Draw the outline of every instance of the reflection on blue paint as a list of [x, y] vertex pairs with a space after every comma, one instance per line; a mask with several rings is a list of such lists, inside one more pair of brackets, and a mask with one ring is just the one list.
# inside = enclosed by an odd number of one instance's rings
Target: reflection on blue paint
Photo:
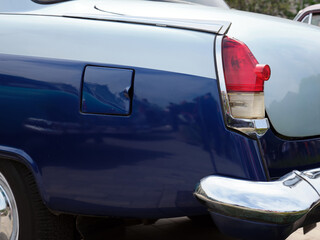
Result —
[[293, 140], [288, 140], [282, 139], [276, 136], [272, 131], [268, 131], [260, 140], [265, 159], [271, 176], [273, 178], [277, 178], [282, 176], [293, 170], [303, 170], [315, 168], [320, 168], [320, 138]]
[[[213, 173], [248, 179], [265, 180], [264, 174], [256, 141], [226, 129], [222, 115], [217, 82], [213, 79], [175, 73], [135, 68], [134, 91], [131, 114], [125, 117], [116, 115], [86, 114], [81, 113], [81, 88], [82, 74], [87, 64], [96, 65], [95, 63], [86, 63], [0, 55], [0, 107], [1, 111], [0, 124], [0, 146], [7, 146], [22, 150], [32, 157], [41, 174], [39, 187], [46, 203], [51, 209], [84, 214], [90, 214], [155, 218], [206, 213], [206, 209], [195, 200], [192, 194], [196, 184], [200, 179]], [[12, 64], [19, 67], [20, 71], [16, 71]], [[128, 66], [108, 66], [124, 68]]]

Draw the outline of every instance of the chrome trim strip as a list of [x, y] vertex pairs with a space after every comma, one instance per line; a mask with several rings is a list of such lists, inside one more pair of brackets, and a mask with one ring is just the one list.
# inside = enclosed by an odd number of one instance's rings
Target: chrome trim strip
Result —
[[218, 34], [226, 34], [230, 27], [232, 23], [225, 21], [209, 21], [194, 19], [156, 18], [135, 17], [133, 16], [114, 14], [116, 13], [104, 12], [103, 16], [102, 14], [67, 13], [60, 15], [51, 14], [29, 13], [13, 13], [10, 12], [6, 13], [0, 13], [0, 15], [20, 15], [43, 16], [60, 17], [93, 20], [97, 20], [114, 22], [136, 24], [172, 28], [204, 32]]
[[220, 87], [221, 95], [221, 99], [223, 107], [225, 114], [225, 122], [226, 126], [232, 129], [239, 131], [248, 135], [252, 135], [252, 134], [260, 136], [264, 135], [270, 127], [269, 122], [267, 118], [261, 119], [244, 119], [234, 118], [231, 114], [230, 106], [226, 88], [222, 58], [222, 44], [223, 36], [216, 36], [215, 51], [215, 55], [218, 79]]
[[311, 25], [312, 21], [313, 14], [312, 11], [309, 15], [308, 24]]
[[138, 24], [148, 25], [160, 27], [164, 27], [180, 29], [190, 30], [210, 33], [221, 34], [225, 34], [228, 30], [231, 24], [230, 22], [222, 21], [212, 21], [208, 20], [208, 21], [193, 19], [189, 19], [153, 18], [139, 17], [124, 15], [115, 14], [101, 10], [96, 7], [96, 9], [104, 13], [103, 15], [99, 14], [78, 14], [74, 13], [68, 14], [64, 14], [63, 17], [89, 19], [108, 21], [125, 23]]
[[237, 218], [245, 219], [251, 221], [275, 224], [294, 224], [297, 228], [313, 222], [320, 221], [319, 213], [320, 207], [320, 197], [319, 193], [320, 185], [320, 169], [313, 169], [304, 172], [294, 171], [284, 176], [277, 181], [267, 182], [259, 182], [247, 180], [236, 179], [218, 176], [209, 176], [201, 180], [194, 193], [195, 197], [207, 207], [209, 211]]
[[313, 169], [304, 171], [302, 175], [300, 176], [302, 177], [314, 187], [315, 191], [320, 195], [320, 168], [316, 168], [318, 169]]

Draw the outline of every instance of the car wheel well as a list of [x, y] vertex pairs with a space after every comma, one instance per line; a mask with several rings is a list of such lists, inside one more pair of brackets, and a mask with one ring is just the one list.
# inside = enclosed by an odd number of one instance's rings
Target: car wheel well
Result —
[[10, 160], [4, 158], [0, 158], [0, 172], [5, 178], [9, 186], [12, 190], [14, 201], [16, 202], [18, 214], [18, 222], [20, 222], [19, 236], [22, 240], [26, 239], [72, 239], [76, 231], [75, 218], [74, 216], [62, 214], [56, 215], [51, 212], [44, 204], [39, 192], [33, 173], [25, 165], [20, 162]]

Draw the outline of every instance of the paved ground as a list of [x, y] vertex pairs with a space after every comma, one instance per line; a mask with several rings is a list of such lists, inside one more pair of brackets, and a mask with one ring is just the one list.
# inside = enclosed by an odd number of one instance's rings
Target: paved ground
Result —
[[305, 235], [303, 233], [302, 229], [298, 229], [297, 231], [287, 238], [287, 240], [318, 240], [320, 237], [320, 225], [317, 226], [317, 227], [310, 232]]
[[[85, 237], [85, 240], [103, 240], [107, 239], [126, 240], [178, 240], [176, 239], [191, 240], [197, 239], [206, 240], [235, 240], [235, 239], [222, 235], [215, 227], [207, 223], [205, 226], [194, 223], [186, 217], [181, 218], [161, 219], [154, 224], [148, 225], [136, 225], [123, 228], [122, 227], [109, 229], [102, 228], [98, 231], [92, 229], [86, 233], [91, 237]], [[315, 240], [320, 239], [320, 227], [318, 227], [305, 235], [303, 233], [300, 229], [291, 235], [287, 240]]]

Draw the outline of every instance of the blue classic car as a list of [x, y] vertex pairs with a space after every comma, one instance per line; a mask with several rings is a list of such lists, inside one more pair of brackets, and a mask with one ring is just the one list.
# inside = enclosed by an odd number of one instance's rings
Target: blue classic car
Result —
[[320, 68], [317, 60], [320, 53], [320, 30], [300, 23], [268, 16], [232, 10], [222, 1], [204, 1], [88, 0], [60, 1], [52, 0], [2, 0], [0, 6], [0, 222], [0, 239], [74, 239], [77, 218], [84, 216], [97, 216], [117, 218], [154, 219], [182, 216], [199, 216], [209, 214], [222, 232], [243, 239], [284, 239], [299, 227], [309, 228], [319, 220], [320, 168]]

